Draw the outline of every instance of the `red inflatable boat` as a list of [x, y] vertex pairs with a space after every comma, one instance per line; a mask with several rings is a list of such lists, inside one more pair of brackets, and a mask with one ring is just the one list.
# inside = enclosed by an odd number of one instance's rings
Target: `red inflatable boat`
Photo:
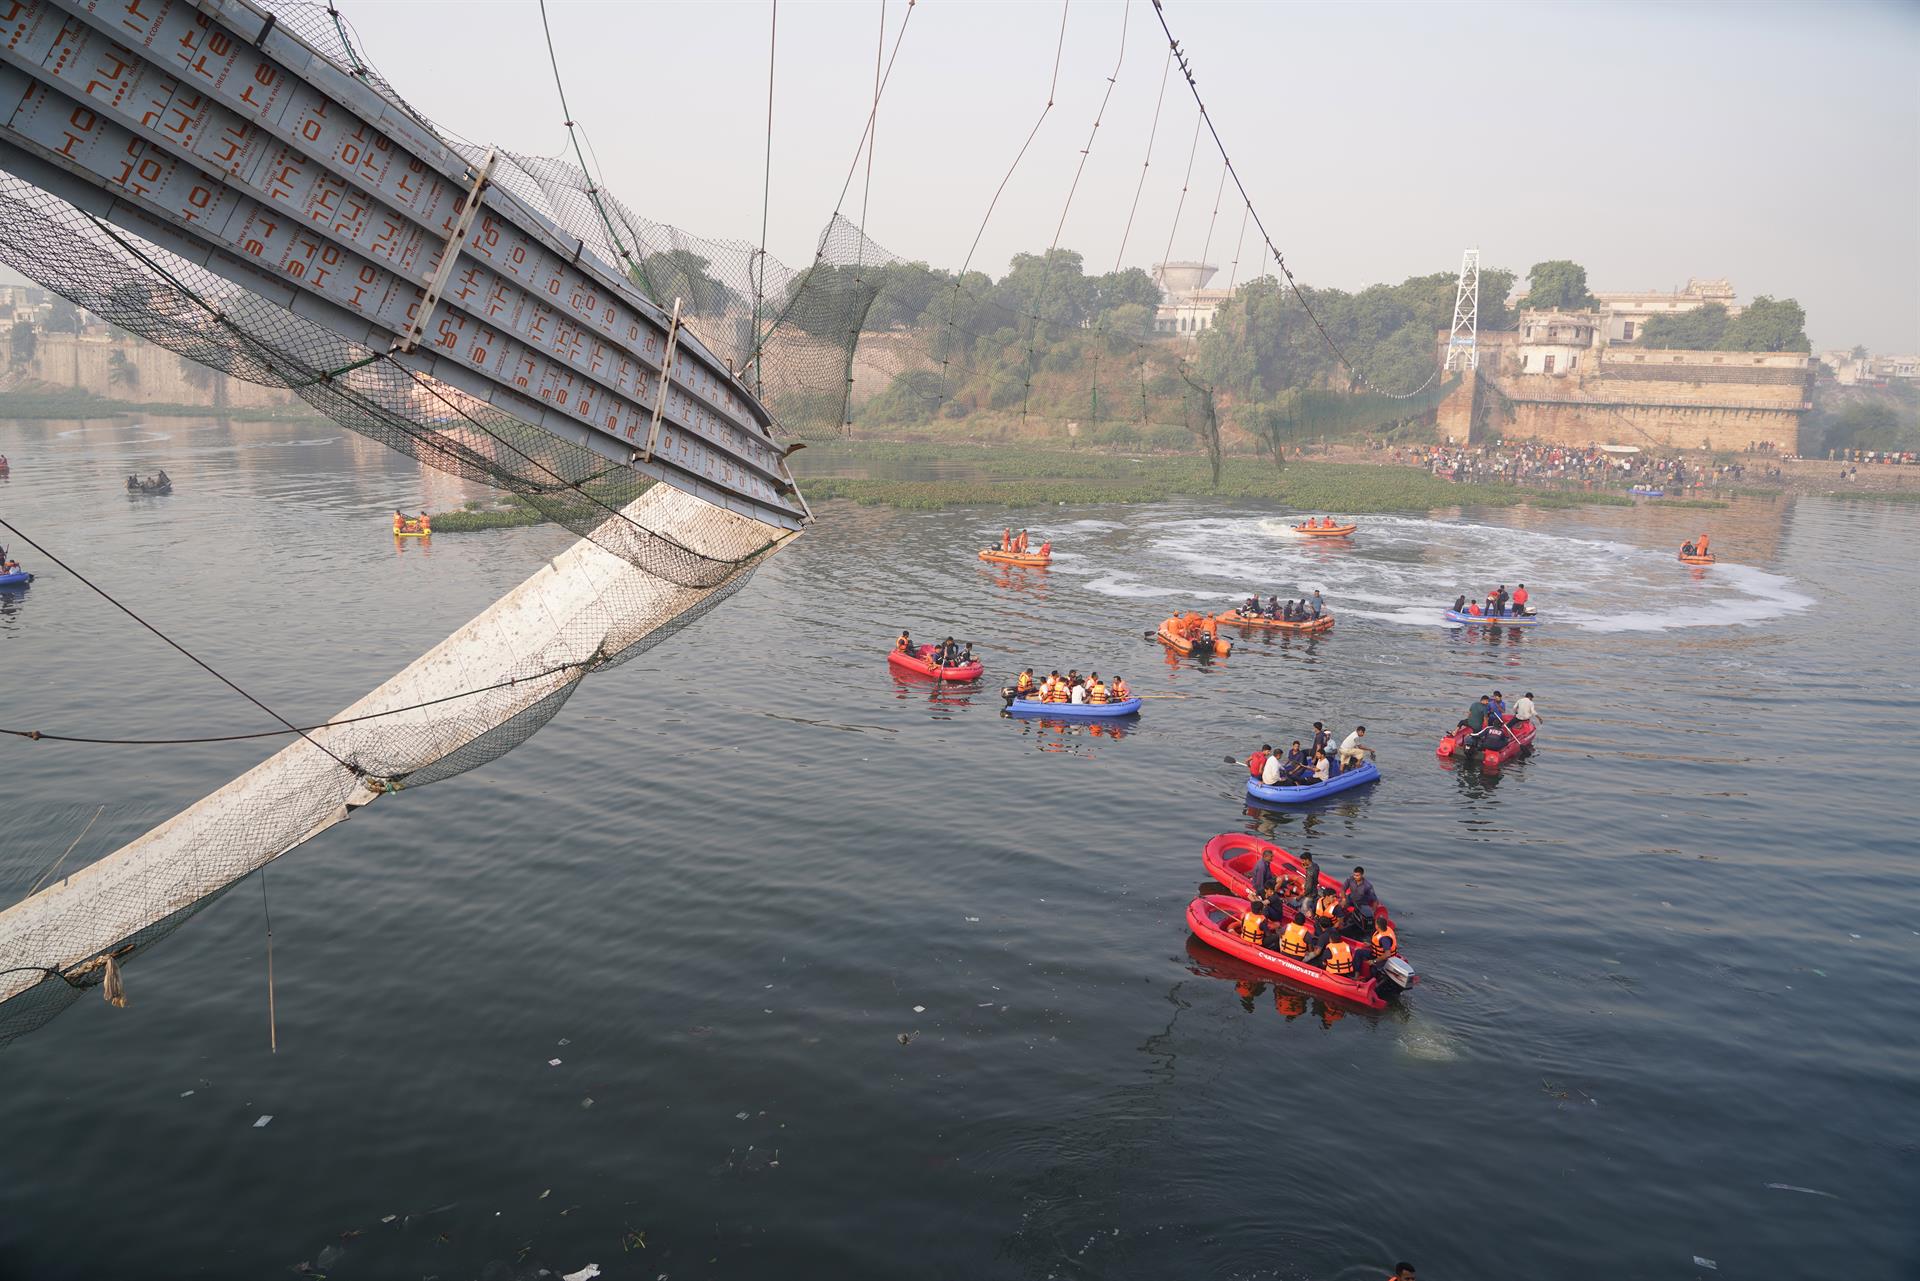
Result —
[[1458, 739], [1451, 733], [1442, 737], [1435, 750], [1439, 757], [1452, 757], [1463, 759], [1477, 755], [1481, 769], [1495, 771], [1530, 748], [1534, 740], [1536, 728], [1533, 722], [1517, 722], [1509, 719], [1502, 722], [1511, 733], [1507, 742], [1497, 749], [1476, 750], [1469, 747], [1463, 739]]
[[[1195, 937], [1218, 950], [1305, 987], [1377, 1010], [1387, 1007], [1381, 988], [1393, 991], [1400, 985], [1391, 976], [1404, 971], [1407, 985], [1417, 982], [1417, 976], [1398, 956], [1390, 959], [1399, 964], [1376, 970], [1363, 980], [1334, 975], [1317, 965], [1286, 956], [1244, 939], [1238, 928], [1247, 906], [1241, 899], [1227, 895], [1203, 895], [1192, 900], [1187, 912], [1187, 921]], [[1290, 921], [1294, 912], [1290, 908], [1284, 909]]]
[[950, 681], [964, 681], [977, 680], [983, 675], [984, 667], [980, 661], [958, 666], [937, 666], [930, 660], [934, 645], [919, 645], [910, 654], [896, 649], [888, 653], [888, 663], [900, 673]]
[[[1211, 839], [1203, 850], [1203, 863], [1209, 876], [1241, 898], [1249, 898], [1251, 893], [1251, 873], [1257, 859], [1265, 855], [1271, 855], [1281, 876], [1299, 881], [1302, 861], [1280, 846], [1246, 833], [1223, 833]], [[1319, 889], [1338, 891], [1342, 881], [1321, 871]]]

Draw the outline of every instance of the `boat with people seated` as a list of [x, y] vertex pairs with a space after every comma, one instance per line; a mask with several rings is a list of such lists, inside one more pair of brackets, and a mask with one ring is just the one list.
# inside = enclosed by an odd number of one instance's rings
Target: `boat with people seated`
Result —
[[895, 648], [887, 657], [890, 666], [903, 674], [932, 678], [945, 681], [968, 681], [980, 679], [984, 672], [984, 664], [977, 660], [968, 664], [940, 666], [931, 660], [935, 645], [923, 644], [916, 647], [909, 653]]
[[1030, 567], [1047, 567], [1050, 563], [1050, 544], [1044, 544], [1040, 550], [1029, 552], [1016, 552], [993, 548], [982, 549], [978, 554], [979, 559], [990, 562], [1010, 565]]
[[34, 581], [34, 574], [16, 567], [0, 573], [0, 589], [24, 587]]
[[172, 483], [170, 477], [162, 470], [155, 476], [143, 478], [133, 475], [127, 476], [126, 487], [128, 493], [154, 495], [163, 495], [172, 493]]
[[1279, 806], [1305, 804], [1377, 782], [1383, 776], [1374, 761], [1367, 760], [1331, 775], [1326, 781], [1299, 785], [1281, 785], [1267, 786], [1249, 777], [1245, 790], [1248, 798], [1265, 805]]
[[1717, 556], [1710, 553], [1702, 555], [1690, 555], [1682, 553], [1677, 557], [1681, 563], [1698, 566], [1712, 565], [1717, 563]]
[[1215, 616], [1216, 623], [1245, 627], [1257, 627], [1271, 630], [1307, 634], [1323, 633], [1332, 630], [1335, 617], [1329, 613], [1317, 618], [1289, 620], [1258, 614], [1247, 614], [1235, 609]]
[[1142, 705], [1142, 698], [1135, 696], [1122, 701], [1101, 704], [1087, 703], [1053, 703], [1012, 697], [1006, 706], [1006, 711], [1015, 715], [1071, 718], [1080, 719], [1103, 719], [1139, 715]]
[[1162, 621], [1155, 634], [1162, 643], [1182, 654], [1225, 656], [1231, 652], [1232, 643], [1230, 639], [1218, 635], [1214, 619], [1208, 616], [1191, 614], [1175, 616]]
[[1472, 614], [1447, 607], [1444, 614], [1449, 621], [1471, 625], [1479, 624], [1517, 627], [1539, 625], [1543, 620], [1537, 613], [1515, 614]]
[[1497, 771], [1503, 765], [1530, 749], [1537, 732], [1535, 723], [1527, 721], [1514, 721], [1510, 719], [1500, 722], [1509, 732], [1507, 738], [1499, 748], [1476, 748], [1470, 739], [1457, 729], [1442, 737], [1436, 748], [1436, 756], [1466, 760], [1476, 759], [1482, 771]]
[[1338, 525], [1332, 524], [1330, 516], [1325, 524], [1316, 525], [1311, 518], [1307, 522], [1295, 524], [1290, 528], [1302, 536], [1324, 538], [1348, 537], [1357, 531], [1357, 523]]
[[[1321, 966], [1288, 956], [1246, 939], [1238, 928], [1247, 904], [1235, 895], [1202, 894], [1189, 903], [1187, 921], [1194, 935], [1209, 946], [1298, 984], [1373, 1009], [1386, 1009], [1387, 997], [1419, 982], [1413, 967], [1398, 954], [1370, 966], [1366, 979], [1331, 974]], [[1294, 908], [1283, 908], [1285, 919], [1293, 920]]]
[[1681, 563], [1692, 565], [1711, 565], [1716, 563], [1718, 557], [1709, 550], [1710, 536], [1702, 535], [1695, 540], [1683, 545], [1678, 557]]
[[419, 517], [408, 517], [396, 510], [392, 522], [392, 531], [395, 538], [408, 537], [430, 537], [432, 533], [430, 514], [423, 511]]

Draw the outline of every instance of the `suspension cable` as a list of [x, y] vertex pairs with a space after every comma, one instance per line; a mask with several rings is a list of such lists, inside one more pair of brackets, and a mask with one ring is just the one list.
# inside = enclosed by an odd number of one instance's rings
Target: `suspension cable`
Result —
[[1436, 380], [1440, 371], [1439, 363], [1423, 384], [1410, 391], [1395, 393], [1379, 388], [1347, 355], [1316, 313], [1264, 223], [1233, 163], [1200, 93], [1192, 64], [1168, 26], [1163, 0], [1153, 0], [1154, 8], [1169, 45], [1170, 55], [1178, 60], [1204, 123], [1240, 195], [1247, 205], [1253, 222], [1289, 288], [1338, 362], [1346, 367], [1355, 382], [1380, 395], [1405, 401], [1419, 395]]
[[763, 181], [763, 213], [751, 327], [753, 338], [752, 356], [756, 398], [763, 398], [762, 367], [759, 321], [765, 298], [766, 259], [770, 204], [771, 152], [774, 122], [774, 82], [777, 48], [777, 16], [778, 0], [772, 0], [771, 9], [765, 150]]

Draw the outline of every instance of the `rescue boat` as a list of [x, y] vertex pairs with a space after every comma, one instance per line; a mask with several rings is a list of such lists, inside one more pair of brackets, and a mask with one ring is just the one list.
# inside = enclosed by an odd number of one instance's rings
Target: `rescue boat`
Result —
[[986, 548], [977, 553], [980, 560], [996, 563], [1029, 567], [1045, 567], [1050, 564], [1051, 553], [1006, 551], [998, 548]]
[[24, 587], [32, 582], [35, 577], [29, 572], [17, 569], [0, 574], [0, 588]]
[[1301, 785], [1283, 785], [1267, 786], [1249, 777], [1246, 788], [1248, 798], [1264, 805], [1280, 806], [1305, 804], [1379, 781], [1382, 776], [1375, 762], [1368, 760], [1330, 776], [1327, 781]]
[[432, 532], [429, 514], [423, 513], [419, 518], [409, 518], [396, 515], [392, 523], [392, 531], [395, 537], [430, 537]]
[[1286, 620], [1257, 615], [1246, 615], [1235, 609], [1215, 616], [1215, 623], [1305, 634], [1315, 634], [1330, 631], [1334, 625], [1334, 615], [1324, 613], [1320, 618], [1303, 620]]
[[[1187, 914], [1188, 925], [1197, 938], [1216, 949], [1303, 986], [1374, 1009], [1386, 1008], [1386, 996], [1419, 982], [1413, 967], [1397, 954], [1381, 962], [1368, 964], [1369, 974], [1365, 979], [1330, 974], [1321, 966], [1287, 956], [1246, 939], [1238, 928], [1247, 906], [1240, 898], [1228, 895], [1200, 895], [1190, 903]], [[1292, 908], [1282, 909], [1286, 920], [1291, 921], [1295, 914]]]
[[1136, 696], [1123, 701], [1095, 704], [1052, 703], [1016, 698], [1009, 702], [1006, 710], [1015, 715], [1092, 719], [1122, 717], [1140, 714], [1142, 699]]
[[1329, 526], [1317, 526], [1305, 523], [1292, 525], [1292, 529], [1302, 536], [1323, 538], [1344, 537], [1351, 536], [1357, 529], [1357, 523]]
[[1543, 620], [1536, 614], [1475, 615], [1448, 608], [1444, 614], [1449, 621], [1471, 625], [1486, 625], [1518, 627], [1539, 625]]
[[1443, 736], [1436, 747], [1436, 755], [1444, 758], [1451, 757], [1464, 760], [1477, 757], [1480, 768], [1486, 771], [1495, 771], [1530, 748], [1537, 733], [1535, 723], [1526, 721], [1517, 722], [1510, 719], [1501, 722], [1509, 730], [1509, 737], [1501, 747], [1493, 749], [1475, 748], [1464, 735], [1457, 738], [1458, 730]]
[[904, 674], [926, 677], [947, 681], [969, 681], [978, 679], [983, 675], [984, 665], [980, 661], [954, 666], [936, 666], [930, 659], [935, 646], [929, 644], [917, 646], [910, 654], [896, 649], [887, 654], [890, 666]]
[[1659, 487], [1640, 485], [1630, 486], [1630, 494], [1634, 496], [1655, 498], [1664, 497], [1665, 490]]
[[1717, 563], [1717, 558], [1714, 554], [1700, 555], [1690, 555], [1682, 553], [1677, 557], [1681, 563], [1698, 566], [1712, 565]]
[[1159, 626], [1156, 636], [1164, 644], [1182, 654], [1195, 654], [1225, 656], [1231, 652], [1232, 640], [1218, 635], [1217, 631], [1210, 631], [1197, 638], [1190, 636], [1183, 630], [1185, 619], [1166, 619]]

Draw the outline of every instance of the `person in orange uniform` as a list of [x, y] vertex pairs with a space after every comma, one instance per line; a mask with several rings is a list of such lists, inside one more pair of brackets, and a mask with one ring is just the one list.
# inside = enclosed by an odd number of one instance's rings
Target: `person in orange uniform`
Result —
[[1514, 614], [1523, 615], [1530, 612], [1527, 607], [1530, 597], [1524, 583], [1519, 583], [1511, 597]]

